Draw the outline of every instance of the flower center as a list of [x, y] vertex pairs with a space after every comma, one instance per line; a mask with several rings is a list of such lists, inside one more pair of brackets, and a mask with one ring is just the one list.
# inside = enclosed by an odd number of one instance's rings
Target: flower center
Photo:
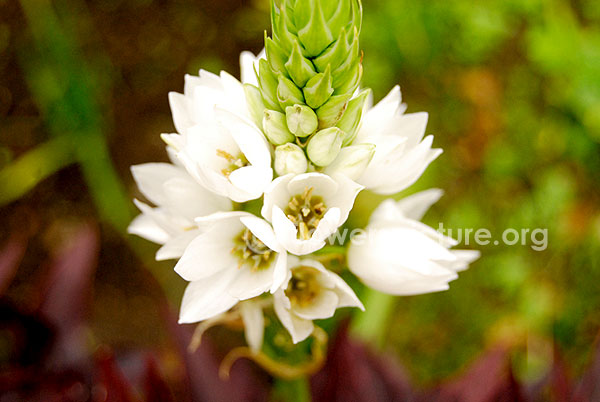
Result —
[[275, 252], [268, 248], [262, 241], [252, 234], [250, 230], [246, 228], [235, 238], [235, 246], [231, 251], [239, 260], [238, 267], [239, 269], [248, 264], [253, 272], [269, 267], [275, 256]]
[[284, 292], [289, 299], [293, 307], [305, 307], [311, 304], [320, 293], [321, 289], [321, 286], [317, 279], [320, 272], [313, 267], [305, 266], [301, 266], [293, 269], [291, 278], [287, 288]]
[[221, 170], [222, 174], [227, 177], [234, 171], [238, 169], [249, 165], [249, 163], [243, 154], [241, 154], [237, 157], [235, 157], [226, 151], [219, 149], [217, 149], [216, 153], [219, 157], [223, 158], [228, 162], [228, 166]]
[[314, 188], [308, 186], [302, 194], [294, 195], [289, 202], [284, 212], [288, 218], [297, 227], [297, 238], [303, 240], [309, 240], [320, 221], [327, 210], [322, 197], [312, 195]]

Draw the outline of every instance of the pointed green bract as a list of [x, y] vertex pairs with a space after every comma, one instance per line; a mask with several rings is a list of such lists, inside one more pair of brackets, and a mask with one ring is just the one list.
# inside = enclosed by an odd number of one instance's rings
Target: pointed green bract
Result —
[[247, 106], [253, 121], [259, 127], [261, 127], [263, 117], [263, 113], [265, 109], [264, 101], [263, 100], [260, 89], [255, 86], [251, 84], [243, 84], [244, 89], [246, 98]]
[[369, 88], [360, 93], [357, 97], [348, 102], [348, 105], [341, 120], [335, 125], [347, 134], [343, 141], [344, 146], [351, 144], [356, 136], [362, 116], [366, 101], [371, 91]]
[[291, 55], [285, 64], [285, 67], [295, 84], [300, 88], [304, 87], [308, 80], [316, 75], [312, 62], [304, 57], [299, 43], [296, 39], [294, 43]]
[[303, 91], [306, 102], [311, 108], [316, 109], [325, 103], [333, 93], [334, 89], [332, 86], [332, 79], [329, 66], [328, 66], [324, 73], [320, 73], [316, 75], [308, 81]]

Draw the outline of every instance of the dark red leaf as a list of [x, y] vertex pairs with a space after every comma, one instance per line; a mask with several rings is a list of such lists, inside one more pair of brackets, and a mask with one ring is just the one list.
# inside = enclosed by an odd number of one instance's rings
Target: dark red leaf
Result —
[[349, 338], [347, 324], [341, 325], [329, 347], [326, 363], [322, 370], [311, 378], [311, 390], [314, 402], [353, 401], [359, 402], [396, 401], [414, 401], [414, 395], [406, 376], [399, 366], [387, 359], [375, 356], [363, 345]]
[[446, 383], [439, 388], [437, 392], [428, 396], [425, 400], [445, 402], [509, 402], [524, 401], [524, 397], [512, 373], [508, 351], [502, 347], [498, 347], [477, 360], [462, 376], [455, 380]]
[[97, 378], [94, 384], [92, 392], [92, 399], [105, 402], [139, 402], [127, 380], [118, 366], [111, 351], [107, 348], [101, 348], [96, 354], [96, 361], [98, 373]]
[[574, 402], [596, 402], [600, 401], [600, 342], [598, 339], [595, 344], [594, 353], [590, 364], [577, 387], [572, 400]]

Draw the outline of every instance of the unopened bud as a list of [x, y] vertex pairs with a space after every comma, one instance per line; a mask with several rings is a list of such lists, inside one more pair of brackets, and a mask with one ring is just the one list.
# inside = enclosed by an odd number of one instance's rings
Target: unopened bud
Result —
[[301, 174], [306, 172], [308, 167], [308, 162], [303, 150], [297, 145], [292, 143], [288, 143], [278, 146], [275, 150], [275, 156], [274, 167], [277, 174], [281, 176], [291, 173], [296, 174]]
[[375, 152], [375, 145], [371, 144], [360, 144], [342, 148], [336, 159], [325, 169], [324, 173], [331, 175], [339, 173], [339, 174], [343, 174], [349, 178], [356, 181], [361, 177], [371, 160]]
[[318, 124], [317, 116], [311, 108], [305, 105], [296, 104], [296, 105], [286, 107], [286, 116], [287, 126], [291, 133], [292, 133], [299, 137], [305, 137], [313, 133], [317, 130]]
[[307, 147], [307, 153], [309, 158], [315, 165], [323, 167], [328, 165], [333, 162], [340, 152], [344, 135], [346, 134], [337, 127], [331, 127], [317, 132], [309, 141]]
[[286, 117], [283, 113], [271, 110], [265, 110], [262, 121], [262, 125], [265, 135], [272, 144], [279, 145], [295, 140], [295, 136], [288, 130], [286, 122]]

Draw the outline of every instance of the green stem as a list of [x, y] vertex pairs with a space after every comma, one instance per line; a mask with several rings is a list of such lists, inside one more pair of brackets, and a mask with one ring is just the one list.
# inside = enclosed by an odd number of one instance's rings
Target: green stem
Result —
[[366, 313], [357, 313], [351, 327], [352, 333], [359, 337], [380, 348], [383, 346], [387, 327], [393, 308], [395, 297], [367, 288], [362, 298]]
[[299, 378], [301, 379], [289, 380], [275, 379], [274, 386], [275, 400], [281, 400], [287, 402], [311, 402], [310, 384], [307, 378]]
[[63, 136], [52, 139], [28, 152], [9, 165], [0, 170], [0, 206], [5, 205], [21, 197], [38, 184], [38, 183], [59, 170], [73, 163], [75, 159], [70, 147], [68, 139]]

